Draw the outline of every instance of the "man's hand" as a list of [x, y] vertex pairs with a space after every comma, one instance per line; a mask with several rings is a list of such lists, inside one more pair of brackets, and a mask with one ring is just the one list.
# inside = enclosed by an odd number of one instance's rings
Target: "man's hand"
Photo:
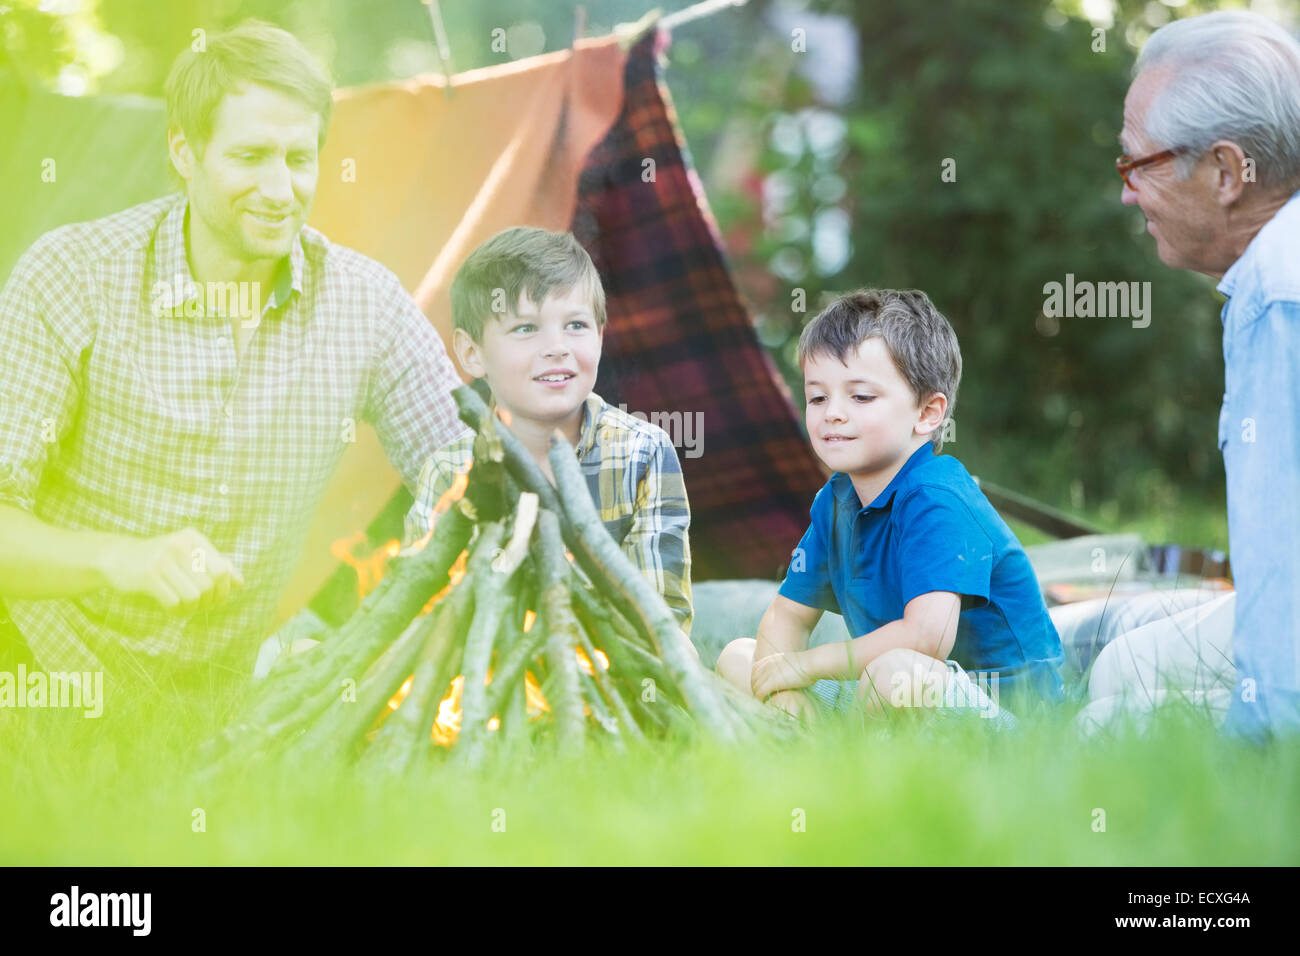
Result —
[[768, 705], [784, 712], [797, 719], [815, 719], [817, 715], [816, 707], [807, 693], [801, 690], [786, 690], [775, 693], [767, 702]]
[[232, 562], [220, 553], [202, 533], [191, 527], [172, 534], [148, 539], [124, 538], [106, 553], [103, 571], [111, 589], [122, 593], [147, 595], [164, 608], [179, 614], [208, 609], [224, 603], [235, 588], [244, 586], [242, 575]]
[[768, 697], [781, 691], [800, 689], [813, 683], [813, 679], [803, 665], [800, 652], [790, 652], [773, 654], [755, 661], [751, 673], [751, 689], [755, 698], [761, 701], [766, 701]]

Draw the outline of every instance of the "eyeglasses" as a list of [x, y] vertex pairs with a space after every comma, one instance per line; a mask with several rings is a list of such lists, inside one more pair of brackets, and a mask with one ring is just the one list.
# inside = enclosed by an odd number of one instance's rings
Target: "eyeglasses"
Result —
[[1130, 190], [1137, 191], [1136, 187], [1128, 174], [1133, 170], [1167, 160], [1175, 157], [1186, 151], [1185, 148], [1180, 147], [1166, 150], [1136, 159], [1128, 154], [1123, 154], [1116, 159], [1116, 166], [1117, 170]]

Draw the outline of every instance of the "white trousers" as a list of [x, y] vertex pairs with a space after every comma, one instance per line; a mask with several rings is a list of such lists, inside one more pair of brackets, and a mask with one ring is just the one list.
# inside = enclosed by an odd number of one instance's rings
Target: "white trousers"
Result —
[[1122, 631], [1105, 643], [1092, 666], [1088, 682], [1088, 701], [1075, 720], [1083, 733], [1092, 734], [1127, 718], [1144, 728], [1153, 710], [1176, 701], [1191, 705], [1219, 725], [1226, 716], [1237, 676], [1231, 651], [1236, 592], [1184, 589], [1143, 595], [1107, 605], [1106, 599], [1063, 607], [1052, 613], [1064, 642], [1080, 628], [1096, 628], [1099, 643], [1112, 631]]

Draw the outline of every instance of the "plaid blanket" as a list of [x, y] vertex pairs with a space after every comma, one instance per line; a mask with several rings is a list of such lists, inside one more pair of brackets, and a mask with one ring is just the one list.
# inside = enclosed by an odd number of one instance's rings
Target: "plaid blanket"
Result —
[[686, 157], [671, 101], [658, 69], [657, 45], [662, 38], [651, 32], [628, 53], [623, 110], [604, 140], [590, 153], [581, 175], [572, 229], [593, 257], [607, 289], [608, 322], [596, 391], [608, 401], [663, 425], [677, 444], [692, 511], [691, 535], [695, 578], [774, 577], [783, 569], [807, 525], [811, 500], [825, 479], [802, 433], [789, 393], [756, 335], [721, 251], [718, 232], [697, 175]]

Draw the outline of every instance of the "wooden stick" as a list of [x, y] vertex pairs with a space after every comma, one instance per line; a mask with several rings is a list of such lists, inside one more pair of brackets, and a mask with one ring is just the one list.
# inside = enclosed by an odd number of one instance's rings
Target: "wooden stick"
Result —
[[513, 684], [507, 696], [505, 711], [502, 721], [506, 742], [512, 746], [522, 745], [528, 738], [528, 722], [526, 686], [523, 680]]
[[[293, 754], [310, 763], [331, 762], [350, 755], [408, 675], [432, 635], [434, 622], [429, 615], [411, 624], [399, 639], [383, 667], [360, 684], [354, 698], [346, 698], [338, 692], [330, 706], [293, 746]], [[282, 730], [274, 735], [281, 736]]]
[[580, 685], [583, 699], [590, 708], [596, 723], [608, 732], [608, 739], [619, 752], [626, 752], [626, 741], [625, 728], [611, 712], [598, 687], [591, 676], [579, 669]]
[[507, 702], [514, 686], [522, 681], [530, 663], [543, 653], [548, 632], [545, 626], [545, 613], [539, 612], [529, 632], [520, 634], [518, 639], [498, 660], [489, 689], [489, 713], [498, 713]]
[[434, 35], [435, 47], [445, 82], [444, 96], [449, 98], [452, 94], [454, 73], [450, 48], [438, 0], [423, 0], [424, 4], [428, 6]]
[[509, 506], [506, 496], [506, 471], [503, 464], [504, 454], [497, 427], [499, 422], [494, 413], [485, 418], [483, 427], [475, 436], [472, 445], [475, 481], [468, 490], [468, 497], [473, 501], [479, 522], [504, 520]]
[[629, 621], [613, 606], [600, 600], [576, 569], [572, 569], [572, 580], [570, 588], [575, 609], [589, 630], [601, 633], [612, 632], [628, 643], [642, 649], [648, 649], [651, 645]]
[[282, 675], [269, 674], [267, 691], [257, 697], [245, 715], [206, 746], [208, 761], [222, 754], [265, 745], [269, 737], [305, 726], [338, 698], [340, 681], [350, 675], [359, 680], [369, 666], [402, 633], [429, 599], [447, 584], [451, 566], [466, 547], [473, 525], [459, 508], [453, 508], [440, 518], [428, 543], [420, 553], [393, 562], [379, 588], [372, 592], [332, 639], [306, 653], [315, 659]]
[[[478, 574], [473, 582], [476, 607], [473, 621], [466, 639], [462, 668], [463, 677], [461, 726], [453, 754], [454, 759], [472, 768], [481, 765], [489, 715], [486, 681], [494, 643], [507, 609], [514, 603], [506, 588], [516, 568], [512, 567], [502, 572], [491, 570]], [[480, 535], [490, 535], [495, 548], [505, 534], [502, 526], [495, 522], [482, 527]]]
[[[601, 573], [598, 559], [591, 554], [586, 544], [574, 530], [555, 486], [551, 484], [530, 454], [508, 428], [493, 420], [495, 416], [489, 410], [477, 393], [467, 386], [459, 386], [452, 393], [462, 420], [475, 430], [490, 429], [500, 438], [504, 468], [527, 491], [538, 495], [541, 507], [553, 512], [559, 519], [564, 540], [569, 544], [581, 566], [594, 581]], [[637, 613], [627, 606], [627, 597], [620, 591], [608, 596], [611, 600], [624, 602], [617, 607], [630, 621], [635, 619]], [[575, 457], [570, 446], [570, 461], [576, 465]], [[646, 639], [647, 646], [653, 646], [653, 641]], [[584, 489], [584, 497], [589, 501], [590, 497]]]
[[460, 661], [459, 644], [473, 610], [474, 589], [468, 582], [489, 565], [493, 557], [492, 548], [476, 547], [467, 562], [465, 580], [433, 609], [439, 616], [430, 639], [414, 666], [410, 690], [396, 711], [387, 717], [378, 735], [368, 749], [364, 759], [368, 765], [401, 774], [411, 768], [417, 754], [431, 746], [430, 733], [443, 694]]
[[492, 564], [492, 570], [500, 574], [507, 568], [517, 568], [523, 561], [527, 554], [530, 539], [538, 517], [539, 501], [537, 494], [526, 492], [520, 495], [516, 508], [516, 520], [511, 539], [501, 554]]
[[539, 538], [541, 599], [547, 627], [546, 659], [552, 674], [550, 704], [556, 724], [560, 753], [565, 756], [578, 756], [582, 754], [585, 737], [585, 726], [579, 670], [575, 654], [578, 626], [570, 601], [568, 585], [569, 577], [564, 545], [555, 513], [547, 510], [541, 513], [538, 523]]
[[558, 432], [552, 437], [549, 457], [566, 516], [595, 570], [593, 580], [605, 595], [631, 611], [630, 617], [654, 643], [674, 680], [686, 698], [696, 718], [712, 733], [724, 742], [734, 742], [742, 732], [740, 722], [735, 720], [727, 703], [686, 645], [688, 641], [663, 599], [618, 547], [605, 529], [591, 499], [571, 445]]
[[669, 30], [714, 14], [728, 8], [744, 6], [749, 0], [701, 0], [703, 1], [663, 17], [659, 24], [661, 28]]
[[[462, 667], [464, 677], [461, 727], [455, 750], [455, 757], [473, 768], [481, 763], [487, 731], [486, 723], [491, 714], [486, 680], [494, 642], [506, 623], [507, 611], [515, 607], [516, 599], [509, 596], [509, 583], [527, 555], [526, 547], [506, 548], [493, 559], [490, 567], [478, 572], [473, 581], [477, 609], [465, 643]], [[525, 503], [515, 514], [512, 542], [528, 542], [537, 518], [537, 509]], [[491, 529], [494, 548], [504, 535], [501, 525], [494, 523], [483, 529], [484, 535]]]
[[[498, 651], [492, 682], [489, 686], [489, 712], [500, 716], [504, 743], [513, 748], [526, 746], [529, 741], [526, 684], [522, 668], [512, 678], [505, 668], [506, 659], [525, 652], [530, 638], [545, 631], [539, 631], [539, 619], [533, 608], [539, 603], [532, 578], [526, 578], [524, 584], [518, 591], [518, 600], [512, 615], [503, 625], [504, 639], [498, 642], [505, 652]], [[528, 613], [533, 613], [532, 627], [526, 633], [523, 629]]]
[[592, 665], [594, 683], [606, 700], [615, 717], [628, 735], [638, 740], [644, 740], [644, 735], [607, 673], [600, 667], [595, 647], [580, 623], [577, 629], [578, 636], [585, 653]]
[[485, 428], [492, 428], [498, 436], [502, 445], [503, 463], [508, 473], [524, 490], [538, 495], [541, 506], [562, 517], [562, 510], [555, 490], [530, 454], [508, 428], [491, 422], [494, 416], [476, 392], [468, 386], [458, 386], [452, 393], [461, 419], [477, 432]]

